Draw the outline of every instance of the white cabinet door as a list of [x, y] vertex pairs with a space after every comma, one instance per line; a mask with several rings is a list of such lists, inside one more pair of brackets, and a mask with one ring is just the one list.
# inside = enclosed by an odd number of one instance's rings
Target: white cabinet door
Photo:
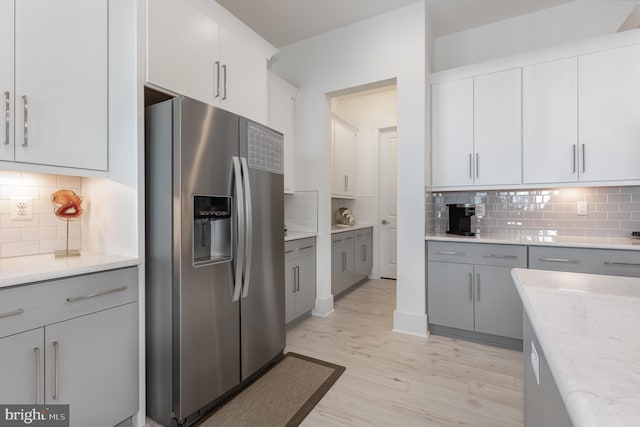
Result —
[[219, 26], [215, 21], [183, 0], [147, 0], [147, 42], [146, 81], [160, 87], [213, 105], [222, 95], [221, 65], [219, 61]]
[[355, 184], [354, 180], [355, 174], [356, 132], [356, 130], [337, 120], [333, 120], [333, 145], [334, 149], [333, 156], [334, 175], [333, 180], [333, 194], [341, 196], [352, 197], [355, 195]]
[[220, 107], [263, 124], [267, 124], [268, 112], [268, 99], [267, 66], [266, 58], [259, 53], [248, 43], [242, 40], [224, 27], [220, 27], [220, 58], [223, 68], [221, 72], [222, 97]]
[[269, 127], [283, 133], [284, 137], [284, 193], [295, 193], [294, 176], [294, 134], [295, 112], [295, 98], [297, 89], [273, 73], [269, 73]]
[[577, 156], [578, 152], [578, 107], [577, 103], [578, 89], [577, 58], [574, 57], [530, 66], [523, 68], [523, 180], [525, 184], [536, 183], [575, 182], [578, 178]]
[[473, 147], [473, 122], [474, 118], [473, 103], [473, 78], [432, 85], [432, 181], [434, 187], [461, 186], [473, 185], [472, 165]]
[[473, 126], [475, 155], [473, 160], [474, 166], [474, 181], [476, 185], [488, 185], [521, 184], [521, 69], [514, 69], [485, 75], [474, 78], [474, 113]]
[[578, 60], [579, 90], [578, 102], [579, 108], [580, 170], [580, 181], [629, 180], [640, 179], [640, 169], [638, 162], [640, 155], [640, 45], [634, 45], [580, 56]]
[[15, 3], [15, 90], [16, 108], [15, 135], [16, 141], [15, 160], [21, 162], [100, 170], [107, 170], [107, 101], [108, 17], [107, 0], [21, 0]]
[[13, 335], [0, 339], [0, 353], [2, 362], [0, 364], [0, 403], [5, 404], [44, 404], [44, 387], [44, 328], [39, 328], [30, 331]]
[[0, 100], [1, 112], [0, 116], [1, 120], [0, 127], [0, 160], [14, 161], [14, 156], [13, 132], [14, 102], [15, 97], [14, 88], [14, 69], [13, 65], [14, 51], [14, 0], [0, 0], [0, 58], [2, 58], [2, 65], [0, 65]]
[[69, 404], [71, 409], [70, 427], [97, 426], [113, 426], [136, 413], [138, 408], [138, 317], [137, 302], [124, 305], [51, 325], [45, 328], [46, 371], [46, 386], [45, 399], [47, 404]]

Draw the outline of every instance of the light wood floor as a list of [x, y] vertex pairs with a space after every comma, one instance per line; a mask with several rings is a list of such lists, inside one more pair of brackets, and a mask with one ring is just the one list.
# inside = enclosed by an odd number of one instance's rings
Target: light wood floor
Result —
[[388, 280], [371, 280], [336, 302], [334, 313], [327, 318], [311, 317], [287, 332], [287, 351], [292, 351], [345, 366], [347, 370], [301, 425], [306, 427], [349, 426], [480, 426], [523, 426], [523, 377], [521, 352], [433, 335], [426, 339], [392, 332], [392, 314], [395, 307], [395, 282]]

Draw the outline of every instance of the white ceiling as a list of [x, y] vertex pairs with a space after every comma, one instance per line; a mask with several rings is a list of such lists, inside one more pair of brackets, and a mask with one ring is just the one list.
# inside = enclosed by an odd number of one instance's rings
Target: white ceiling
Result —
[[[240, 0], [215, 0], [240, 19], [274, 46], [279, 47], [366, 19], [415, 2], [415, 0]], [[426, 0], [429, 15], [437, 37], [565, 3], [573, 0]]]

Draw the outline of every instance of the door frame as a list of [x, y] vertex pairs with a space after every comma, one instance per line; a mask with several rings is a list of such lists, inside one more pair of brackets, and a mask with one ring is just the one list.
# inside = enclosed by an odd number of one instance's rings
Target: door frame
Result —
[[[383, 216], [382, 214], [383, 210], [382, 183], [381, 184], [382, 174], [378, 173], [377, 203], [378, 219], [376, 227], [379, 230], [378, 235], [377, 253], [378, 265], [378, 276], [382, 277], [384, 258], [384, 254], [383, 241], [382, 237], [384, 232], [382, 225]], [[384, 156], [382, 156], [382, 145], [381, 136], [387, 132], [395, 132], [397, 140], [398, 125], [390, 126], [377, 129], [378, 139], [378, 172], [382, 170], [382, 164]], [[397, 167], [396, 169], [396, 190], [397, 188]], [[396, 154], [397, 152], [397, 144], [396, 146]], [[397, 207], [397, 199], [396, 201], [396, 209]]]

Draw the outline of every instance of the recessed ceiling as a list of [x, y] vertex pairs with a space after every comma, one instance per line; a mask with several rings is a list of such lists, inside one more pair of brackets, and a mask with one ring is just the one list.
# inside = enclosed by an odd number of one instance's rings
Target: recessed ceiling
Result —
[[[298, 41], [414, 3], [415, 0], [273, 0], [266, 1], [251, 0], [216, 0], [223, 6], [273, 45], [279, 47]], [[436, 37], [460, 31], [565, 3], [573, 0], [425, 0]]]

